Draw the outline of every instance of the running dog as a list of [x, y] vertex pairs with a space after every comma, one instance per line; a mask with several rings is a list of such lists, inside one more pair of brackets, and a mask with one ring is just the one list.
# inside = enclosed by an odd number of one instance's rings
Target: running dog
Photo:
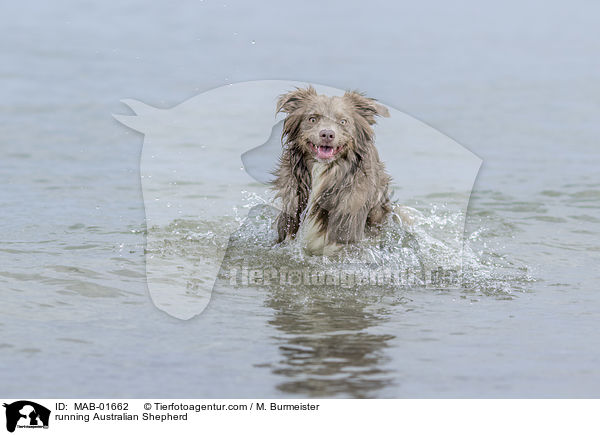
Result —
[[277, 102], [277, 112], [286, 113], [282, 136], [283, 151], [276, 172], [273, 186], [283, 205], [276, 222], [279, 242], [299, 238], [308, 253], [314, 255], [329, 255], [335, 252], [343, 245], [359, 241], [365, 237], [366, 231], [378, 228], [392, 211], [388, 188], [391, 178], [386, 172], [375, 147], [373, 126], [376, 122], [376, 116], [389, 117], [389, 112], [384, 106], [358, 92], [350, 91], [341, 96], [318, 95], [313, 86], [305, 88], [300, 88], [280, 96]]

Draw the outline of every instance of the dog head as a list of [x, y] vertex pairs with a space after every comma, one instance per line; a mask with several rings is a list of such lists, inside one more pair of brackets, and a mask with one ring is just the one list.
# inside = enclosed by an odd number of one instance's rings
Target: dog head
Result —
[[308, 155], [321, 162], [332, 162], [338, 159], [364, 155], [373, 144], [374, 133], [372, 127], [375, 122], [375, 116], [382, 116], [389, 117], [389, 112], [384, 106], [356, 91], [348, 91], [342, 96], [333, 96], [319, 95], [311, 85], [307, 88], [300, 88], [280, 96], [277, 103], [277, 112], [288, 113], [284, 122], [283, 135], [286, 143], [299, 147]]

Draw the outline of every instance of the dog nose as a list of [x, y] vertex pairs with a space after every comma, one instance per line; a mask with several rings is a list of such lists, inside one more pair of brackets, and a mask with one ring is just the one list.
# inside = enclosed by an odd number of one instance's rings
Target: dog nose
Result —
[[320, 131], [320, 137], [323, 142], [332, 142], [335, 137], [335, 133], [333, 130], [327, 129], [325, 129]]

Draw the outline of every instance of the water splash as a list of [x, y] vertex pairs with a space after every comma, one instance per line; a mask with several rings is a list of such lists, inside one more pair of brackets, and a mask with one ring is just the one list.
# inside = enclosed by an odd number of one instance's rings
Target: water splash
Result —
[[508, 298], [516, 292], [525, 291], [533, 280], [526, 266], [508, 258], [493, 249], [497, 244], [493, 236], [497, 231], [483, 226], [471, 233], [465, 242], [462, 232], [456, 231], [456, 220], [461, 218], [457, 212], [436, 205], [415, 212], [413, 224], [407, 225], [391, 216], [381, 231], [359, 243], [345, 246], [334, 256], [324, 257], [307, 255], [298, 241], [275, 244], [277, 236], [274, 225], [278, 210], [268, 205], [269, 200], [253, 193], [247, 197], [244, 208], [250, 208], [249, 215], [240, 221], [240, 227], [230, 239], [220, 276], [221, 283], [227, 281], [233, 286], [279, 286], [299, 288], [318, 287], [322, 290], [336, 288], [355, 288], [372, 290], [376, 288], [456, 290]]

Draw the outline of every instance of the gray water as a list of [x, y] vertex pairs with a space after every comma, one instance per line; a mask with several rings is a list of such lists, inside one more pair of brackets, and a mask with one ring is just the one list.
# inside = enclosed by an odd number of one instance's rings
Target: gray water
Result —
[[[180, 4], [129, 2], [127, 6], [65, 3], [3, 4], [0, 16], [1, 137], [0, 172], [2, 179], [0, 238], [0, 397], [597, 397], [600, 384], [598, 264], [600, 259], [599, 88], [598, 4], [590, 2], [506, 2], [484, 8], [477, 2], [441, 2], [348, 4], [206, 2]], [[140, 177], [141, 135], [116, 122], [110, 114], [127, 112], [118, 100], [132, 97], [161, 108], [169, 108], [206, 90], [231, 83], [266, 79], [302, 80], [344, 89], [358, 89], [423, 121], [462, 144], [484, 160], [470, 202], [466, 228], [469, 272], [465, 289], [385, 288], [318, 289], [300, 286], [251, 286], [235, 289], [220, 280], [204, 313], [186, 322], [171, 317], [154, 307], [147, 293], [145, 259], [147, 229]], [[242, 230], [240, 252], [264, 263], [309, 261], [268, 248], [264, 223], [250, 221]], [[194, 254], [195, 221], [165, 227], [165, 238], [185, 253]], [[444, 212], [425, 208], [419, 211], [438, 223]], [[249, 199], [239, 207], [258, 205]]]

